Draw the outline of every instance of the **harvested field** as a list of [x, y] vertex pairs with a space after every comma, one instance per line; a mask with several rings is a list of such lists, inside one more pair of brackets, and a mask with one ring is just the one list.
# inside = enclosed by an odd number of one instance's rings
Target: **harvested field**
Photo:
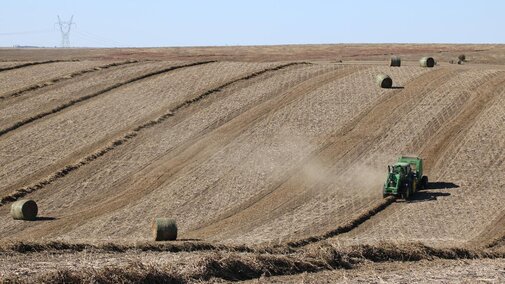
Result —
[[[501, 282], [503, 269], [505, 226], [505, 200], [503, 196], [505, 164], [505, 65], [487, 63], [489, 58], [505, 58], [504, 46], [483, 46], [482, 56], [464, 65], [444, 65], [427, 68], [419, 67], [420, 54], [440, 48], [444, 52], [475, 56], [477, 46], [394, 46], [394, 53], [402, 57], [402, 67], [389, 67], [390, 54], [380, 56], [382, 45], [375, 52], [366, 45], [332, 50], [330, 46], [291, 47], [292, 56], [279, 58], [273, 51], [282, 47], [237, 48], [233, 59], [223, 60], [227, 48], [203, 50], [196, 48], [181, 49], [178, 57], [169, 49], [133, 50], [128, 57], [125, 50], [66, 50], [56, 57], [50, 50], [18, 51], [2, 50], [6, 55], [0, 65], [0, 224], [0, 279], [25, 281], [29, 276], [42, 281], [114, 281], [106, 275], [110, 272], [126, 282], [167, 277], [181, 283], [205, 280], [232, 281], [241, 280], [315, 282], [326, 277], [353, 282], [382, 280], [400, 283], [408, 278], [402, 269], [413, 270], [412, 281], [424, 279], [428, 271], [436, 282], [445, 267], [454, 270], [446, 279], [454, 279], [458, 273], [471, 281], [483, 278]], [[416, 193], [410, 201], [383, 199], [381, 190], [387, 167], [402, 154], [422, 155], [431, 188]], [[176, 219], [180, 242], [152, 244], [151, 223], [157, 217]], [[24, 197], [37, 201], [39, 216], [34, 222], [13, 220], [9, 212], [11, 203]], [[381, 73], [393, 78], [393, 88], [381, 89], [374, 78]], [[332, 57], [340, 51], [343, 58], [354, 58], [353, 62], [336, 63]], [[298, 275], [264, 279], [268, 275]], [[352, 270], [332, 272], [324, 270], [343, 268]], [[403, 262], [408, 259], [427, 269]], [[389, 271], [384, 261], [393, 262]]]
[[382, 61], [388, 64], [392, 55], [400, 56], [403, 63], [410, 60], [414, 65], [419, 65], [419, 58], [426, 56], [434, 56], [441, 62], [447, 62], [451, 59], [455, 59], [464, 52], [468, 61], [479, 64], [505, 64], [505, 46], [501, 44], [472, 44], [468, 45], [456, 44], [333, 44], [309, 45], [251, 46], [206, 47], [170, 48], [131, 48], [97, 49], [90, 48], [82, 49], [75, 48], [62, 50], [58, 49], [0, 49], [0, 53], [6, 59], [20, 61], [69, 60], [75, 59], [88, 60], [117, 60], [132, 59], [177, 60], [208, 60], [254, 62], [293, 61], [305, 60], [312, 61], [330, 61], [334, 62], [339, 60], [348, 61]]

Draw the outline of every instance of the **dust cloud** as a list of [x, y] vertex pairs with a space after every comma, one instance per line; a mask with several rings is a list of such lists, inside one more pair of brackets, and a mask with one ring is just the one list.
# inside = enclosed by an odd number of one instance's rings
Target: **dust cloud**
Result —
[[[276, 144], [282, 148], [282, 155], [294, 164], [290, 166], [297, 168], [294, 174], [299, 175], [304, 184], [299, 184], [310, 190], [312, 194], [350, 195], [364, 197], [381, 196], [381, 192], [382, 185], [386, 177], [386, 166], [390, 159], [387, 155], [379, 155], [383, 159], [378, 161], [374, 160], [375, 164], [367, 163], [360, 160], [351, 159], [348, 165], [345, 162], [318, 155], [319, 150], [323, 147], [324, 140], [320, 143], [315, 143], [313, 138], [299, 133], [295, 135], [292, 133], [279, 133], [281, 138]], [[270, 163], [270, 169], [275, 171], [276, 163]]]

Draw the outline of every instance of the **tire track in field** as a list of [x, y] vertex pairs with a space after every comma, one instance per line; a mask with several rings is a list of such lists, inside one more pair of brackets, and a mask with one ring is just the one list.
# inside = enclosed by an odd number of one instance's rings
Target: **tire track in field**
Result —
[[[128, 125], [114, 133], [111, 134], [104, 137], [100, 140], [92, 143], [81, 149], [77, 152], [75, 152], [70, 156], [53, 164], [34, 174], [26, 178], [19, 180], [15, 183], [3, 189], [0, 195], [0, 198], [11, 191], [26, 187], [26, 186], [34, 183], [54, 173], [66, 165], [74, 163], [79, 159], [88, 155], [106, 146], [112, 141], [120, 139], [124, 134], [132, 130], [135, 125]], [[165, 107], [147, 116], [142, 120], [136, 123], [141, 123], [145, 121], [152, 121], [167, 113], [176, 104], [171, 104], [170, 109], [169, 107]], [[222, 87], [223, 82], [219, 83], [209, 83], [207, 86], [207, 90], [215, 90], [218, 86]], [[229, 79], [229, 81], [234, 81], [245, 76], [244, 74], [250, 74], [254, 72], [252, 70], [251, 73], [241, 73]], [[196, 93], [192, 93], [185, 96], [188, 97], [196, 95]]]
[[[194, 160], [201, 160], [221, 149], [223, 144], [231, 142], [233, 138], [241, 134], [247, 126], [255, 124], [273, 110], [303, 96], [310, 90], [315, 89], [333, 80], [346, 76], [364, 68], [361, 67], [349, 70], [327, 71], [319, 75], [315, 75], [288, 89], [281, 92], [274, 92], [271, 97], [243, 111], [238, 112], [227, 120], [207, 129], [202, 133], [177, 146], [166, 155], [158, 159], [141, 169], [138, 173], [130, 175], [117, 186], [129, 189], [114, 196], [101, 200], [99, 204], [94, 203], [83, 210], [50, 224], [50, 228], [45, 227], [35, 231], [31, 231], [30, 235], [43, 235], [57, 230], [62, 227], [74, 226], [83, 220], [87, 222], [110, 211], [120, 209], [147, 194], [175, 175], [180, 176], [182, 171], [194, 164]], [[223, 93], [224, 98], [219, 99], [224, 100], [233, 93]], [[260, 82], [266, 79], [262, 77], [256, 80]], [[181, 116], [188, 115], [185, 111]]]
[[6, 71], [28, 67], [38, 65], [54, 63], [65, 62], [77, 62], [81, 60], [47, 60], [49, 61], [45, 61], [33, 62], [25, 63], [13, 66], [6, 67], [0, 68], [0, 72]]
[[[431, 127], [427, 129], [422, 135], [424, 143], [417, 147], [411, 146], [413, 152], [420, 148], [420, 155], [427, 164], [426, 170], [427, 174], [433, 172], [438, 162], [443, 155], [462, 141], [462, 139], [474, 124], [481, 113], [486, 109], [491, 106], [492, 101], [498, 90], [502, 91], [505, 80], [498, 75], [497, 78], [486, 81], [469, 90], [471, 94], [467, 100], [463, 103], [459, 112], [454, 112], [449, 118], [445, 119], [446, 123], [439, 128]], [[376, 223], [391, 216], [395, 211], [402, 207], [402, 203], [392, 203], [368, 219]], [[359, 230], [348, 231], [350, 238], [367, 229], [366, 223], [364, 226], [355, 227]]]
[[493, 220], [491, 224], [487, 227], [476, 237], [468, 242], [468, 247], [483, 247], [492, 248], [501, 246], [505, 246], [505, 210], [500, 215]]
[[[172, 150], [167, 155], [156, 160], [134, 175], [129, 176], [116, 187], [129, 188], [117, 195], [104, 199], [100, 203], [68, 216], [63, 220], [55, 222], [50, 229], [41, 227], [42, 232], [55, 232], [57, 228], [73, 226], [77, 223], [84, 221], [88, 222], [104, 213], [119, 209], [150, 193], [169, 179], [183, 175], [195, 165], [195, 161], [201, 161], [218, 151], [225, 145], [229, 143], [251, 126], [262, 120], [271, 112], [287, 104], [304, 96], [312, 90], [319, 88], [334, 80], [344, 77], [363, 69], [363, 67], [347, 70], [325, 71], [325, 73], [306, 79], [285, 91], [276, 93], [272, 97], [237, 114], [226, 121], [209, 129]], [[32, 231], [30, 235], [38, 235]]]
[[[439, 165], [436, 163], [441, 160], [440, 158], [444, 153], [458, 145], [461, 140], [471, 127], [476, 123], [478, 116], [490, 106], [496, 95], [503, 91], [505, 80], [503, 77], [497, 76], [497, 78], [484, 82], [477, 87], [470, 90], [472, 96], [464, 104], [460, 113], [455, 116], [452, 120], [445, 124], [435, 133], [431, 133], [430, 143], [422, 146], [421, 151], [421, 155], [426, 162], [426, 169], [427, 173], [432, 173]], [[424, 137], [430, 133], [422, 133], [420, 137]], [[503, 75], [503, 72], [498, 73]]]
[[[475, 124], [482, 113], [492, 106], [495, 98], [504, 92], [505, 88], [505, 78], [498, 76], [498, 78], [484, 83], [476, 90], [472, 90], [473, 98], [468, 101], [459, 115], [443, 127], [436, 133], [434, 143], [430, 144], [423, 148], [422, 154], [431, 157], [438, 157], [432, 158], [433, 162], [428, 169], [431, 172], [435, 172], [441, 167], [440, 163], [445, 160], [444, 155], [459, 145], [468, 132]], [[477, 236], [468, 242], [468, 246], [475, 247], [492, 246], [492, 244], [501, 238], [505, 238], [505, 210], [498, 217]]]
[[[59, 112], [70, 107], [80, 103], [104, 94], [116, 89], [132, 83], [134, 83], [147, 78], [159, 75], [179, 69], [211, 63], [214, 61], [204, 61], [202, 62], [197, 62], [188, 64], [173, 66], [152, 72], [147, 73], [131, 79], [118, 83], [112, 85], [89, 95], [83, 96], [65, 103], [54, 108], [48, 111], [40, 113], [26, 119], [20, 121], [10, 126], [0, 130], [0, 137], [10, 132], [28, 124], [48, 116]], [[91, 70], [95, 70], [92, 67]]]
[[[395, 119], [392, 115], [394, 111], [407, 104], [414, 104], [433, 89], [446, 82], [447, 78], [456, 76], [456, 72], [445, 69], [440, 69], [425, 74], [408, 83], [404, 90], [395, 90], [383, 100], [378, 102], [362, 113], [343, 128], [326, 140], [325, 144], [306, 159], [300, 167], [294, 169], [286, 174], [284, 179], [270, 190], [251, 200], [242, 207], [221, 216], [221, 220], [211, 223], [207, 226], [194, 231], [188, 236], [193, 237], [202, 237], [215, 235], [227, 228], [241, 228], [252, 225], [268, 215], [268, 218], [275, 218], [276, 214], [282, 214], [287, 210], [281, 210], [279, 206], [286, 208], [295, 207], [306, 201], [306, 190], [308, 186], [314, 187], [319, 185], [325, 188], [326, 184], [308, 185], [304, 182], [304, 165], [311, 164], [315, 161], [329, 170], [336, 162], [344, 167], [365, 153], [368, 148], [382, 135], [384, 130], [390, 127], [388, 121]], [[392, 203], [390, 199], [386, 199], [370, 208], [364, 209], [365, 213], [348, 222], [351, 226], [345, 225], [326, 233], [321, 236], [312, 237], [293, 242], [294, 247], [299, 243], [307, 244], [316, 240], [321, 240], [331, 236], [352, 230], [367, 219], [371, 217], [369, 213], [374, 215], [383, 210]], [[266, 214], [267, 210], [271, 214]]]
[[141, 62], [137, 60], [126, 60], [128, 61], [116, 62], [103, 65], [89, 68], [77, 71], [48, 80], [42, 83], [40, 83], [29, 86], [23, 88], [7, 94], [0, 96], [0, 100], [5, 100], [7, 99], [21, 96], [29, 92], [44, 88], [45, 87], [50, 86], [56, 83], [72, 79], [73, 78], [81, 76], [85, 74], [99, 71], [108, 69], [114, 67], [126, 65]]
[[[172, 116], [178, 111], [215, 93], [217, 93], [234, 84], [254, 78], [269, 72], [273, 72], [297, 65], [310, 64], [305, 62], [292, 62], [261, 70], [239, 78], [235, 79], [203, 93], [178, 105], [157, 118], [144, 123], [134, 128], [119, 138], [111, 142], [104, 147], [82, 158], [76, 162], [68, 165], [50, 175], [46, 178], [34, 184], [16, 190], [10, 194], [0, 199], [0, 207], [4, 205], [15, 201], [33, 192], [41, 189], [85, 165], [89, 164], [95, 160], [105, 155], [109, 152], [117, 148], [131, 140], [137, 136], [144, 130], [162, 123]], [[205, 61], [172, 67], [147, 74], [136, 78], [135, 81], [166, 72], [185, 67], [207, 64], [215, 61]], [[118, 87], [114, 86], [102, 91], [102, 93]]]

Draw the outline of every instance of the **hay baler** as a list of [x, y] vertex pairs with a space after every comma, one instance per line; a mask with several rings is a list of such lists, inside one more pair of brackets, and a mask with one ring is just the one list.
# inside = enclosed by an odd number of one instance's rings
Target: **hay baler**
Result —
[[386, 197], [391, 195], [400, 197], [406, 200], [410, 199], [413, 193], [421, 189], [426, 189], [428, 186], [428, 177], [423, 175], [423, 162], [421, 158], [409, 156], [401, 156], [395, 164], [388, 166], [388, 173], [386, 181], [383, 188], [383, 196]]

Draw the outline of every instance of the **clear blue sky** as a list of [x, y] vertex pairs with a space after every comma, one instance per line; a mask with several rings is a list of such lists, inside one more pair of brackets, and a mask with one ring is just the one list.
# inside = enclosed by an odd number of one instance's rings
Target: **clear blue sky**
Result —
[[216, 0], [143, 1], [123, 0], [2, 0], [0, 4], [0, 46], [24, 45], [59, 46], [61, 37], [55, 26], [58, 14], [67, 21], [73, 14], [76, 25], [71, 28], [70, 41], [72, 46], [131, 46], [138, 47], [161, 46], [241, 45], [346, 43], [505, 43], [505, 0], [478, 1], [434, 0], [417, 1], [399, 0], [354, 0], [331, 1], [263, 0], [248, 1]]

